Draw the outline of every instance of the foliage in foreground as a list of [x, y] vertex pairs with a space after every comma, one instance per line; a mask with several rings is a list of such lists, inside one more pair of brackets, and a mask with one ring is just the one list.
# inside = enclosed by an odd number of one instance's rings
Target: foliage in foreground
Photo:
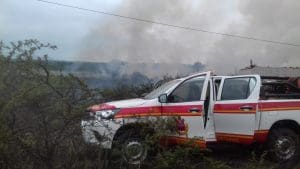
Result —
[[49, 44], [43, 44], [34, 40], [18, 41], [7, 46], [1, 42], [0, 49], [0, 91], [1, 95], [0, 100], [0, 168], [46, 168], [50, 169], [59, 168], [85, 168], [89, 164], [86, 161], [86, 154], [90, 148], [84, 144], [81, 137], [80, 120], [85, 108], [92, 102], [91, 95], [86, 85], [79, 79], [71, 75], [66, 76], [60, 75], [54, 75], [49, 71], [50, 67], [47, 60], [47, 55], [37, 54], [46, 49], [56, 49], [56, 47]]

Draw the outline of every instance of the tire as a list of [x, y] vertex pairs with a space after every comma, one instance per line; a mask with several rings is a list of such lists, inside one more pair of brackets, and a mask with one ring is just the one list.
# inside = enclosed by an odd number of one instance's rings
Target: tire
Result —
[[112, 154], [111, 159], [112, 163], [116, 163], [117, 166], [128, 165], [138, 165], [142, 163], [147, 157], [148, 153], [148, 149], [144, 139], [140, 133], [138, 131], [129, 129], [130, 130], [123, 131], [123, 133], [118, 136], [114, 141], [112, 146]]
[[271, 159], [271, 160], [279, 162], [291, 161], [298, 158], [299, 157], [300, 149], [300, 138], [298, 134], [294, 131], [290, 129], [286, 128], [277, 128], [272, 130], [269, 136], [268, 141], [268, 147], [269, 151], [268, 154]]

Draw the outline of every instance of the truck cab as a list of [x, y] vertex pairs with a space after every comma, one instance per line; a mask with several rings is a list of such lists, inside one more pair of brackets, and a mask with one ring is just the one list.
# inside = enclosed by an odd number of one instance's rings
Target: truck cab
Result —
[[[248, 145], [256, 143], [265, 145], [270, 151], [270, 156], [276, 160], [289, 160], [297, 158], [299, 154], [300, 136], [300, 99], [290, 98], [270, 97], [262, 96], [263, 90], [266, 85], [266, 80], [258, 75], [226, 76], [215, 76], [210, 72], [204, 72], [195, 74], [168, 82], [153, 91], [143, 98], [117, 101], [91, 106], [87, 111], [88, 117], [82, 120], [83, 135], [86, 142], [98, 144], [105, 148], [110, 149], [114, 147], [113, 141], [122, 138], [128, 138], [122, 141], [126, 150], [134, 147], [138, 147], [139, 151], [135, 154], [131, 156], [125, 153], [125, 158], [130, 163], [136, 163], [141, 161], [146, 158], [147, 151], [143, 145], [141, 139], [136, 139], [137, 136], [131, 137], [128, 131], [135, 132], [143, 128], [145, 120], [161, 118], [171, 118], [174, 122], [174, 130], [177, 132], [161, 137], [162, 143], [175, 144], [183, 144], [192, 140], [195, 144], [202, 148], [206, 148], [211, 143], [216, 144], [226, 142], [242, 144]], [[135, 134], [141, 137], [141, 134]]]

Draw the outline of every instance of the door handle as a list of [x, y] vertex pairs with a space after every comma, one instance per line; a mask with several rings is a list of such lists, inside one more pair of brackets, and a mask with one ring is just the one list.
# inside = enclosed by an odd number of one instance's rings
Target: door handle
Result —
[[193, 108], [189, 109], [189, 112], [200, 112], [200, 109], [198, 108]]
[[245, 105], [246, 106], [242, 106], [241, 105], [240, 110], [247, 111], [255, 109], [253, 107], [253, 106]]

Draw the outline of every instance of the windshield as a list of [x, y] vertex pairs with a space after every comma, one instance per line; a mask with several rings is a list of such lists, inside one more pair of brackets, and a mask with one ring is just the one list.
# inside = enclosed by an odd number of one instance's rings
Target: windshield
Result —
[[146, 99], [152, 99], [156, 98], [160, 95], [164, 93], [173, 86], [179, 83], [182, 80], [177, 79], [166, 83], [155, 89], [150, 93], [143, 98]]

